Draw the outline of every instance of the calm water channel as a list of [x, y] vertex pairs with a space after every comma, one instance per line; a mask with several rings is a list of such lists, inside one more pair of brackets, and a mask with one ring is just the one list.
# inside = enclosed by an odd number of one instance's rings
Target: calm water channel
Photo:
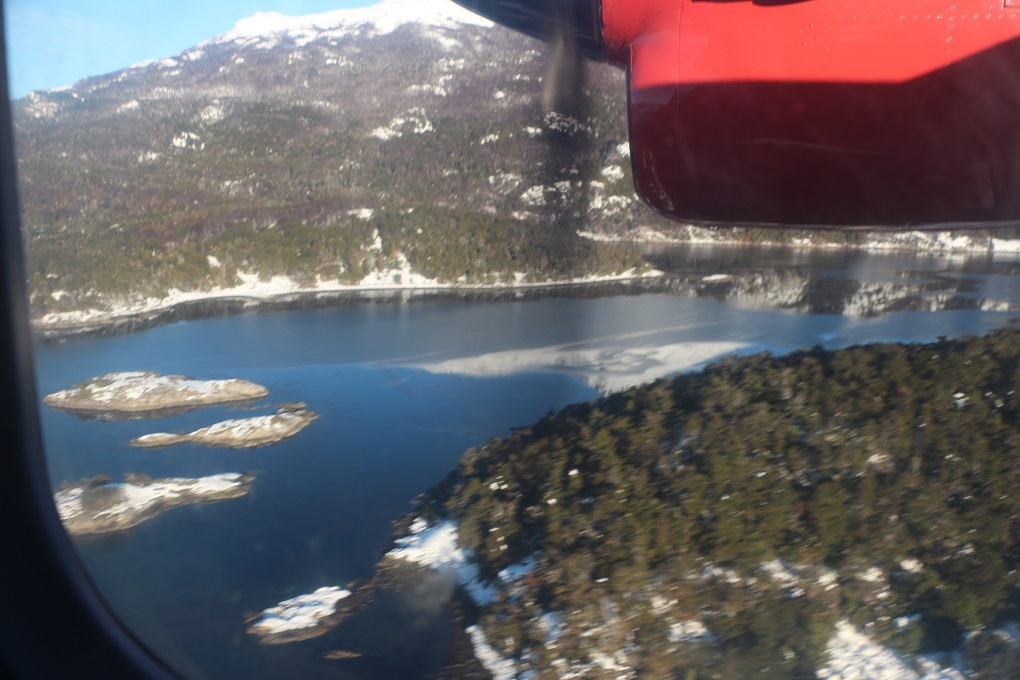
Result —
[[[179, 671], [192, 678], [426, 678], [443, 664], [455, 633], [448, 612], [426, 611], [410, 596], [315, 640], [264, 648], [244, 632], [246, 618], [286, 598], [367, 577], [391, 538], [391, 523], [409, 511], [411, 499], [448, 474], [464, 449], [532, 422], [553, 409], [678, 370], [690, 370], [728, 352], [786, 351], [820, 344], [832, 348], [879, 340], [922, 341], [986, 332], [1020, 319], [1020, 266], [1015, 258], [868, 255], [859, 253], [676, 247], [648, 249], [646, 256], [670, 276], [635, 293], [598, 297], [598, 289], [531, 300], [476, 301], [434, 300], [360, 302], [327, 309], [251, 314], [175, 324], [129, 335], [37, 346], [40, 396], [101, 373], [141, 369], [201, 378], [245, 378], [268, 386], [271, 395], [254, 410], [208, 409], [161, 421], [88, 421], [40, 406], [53, 485], [95, 475], [197, 476], [247, 470], [258, 475], [251, 495], [238, 500], [172, 510], [120, 535], [77, 544], [98, 585], [123, 620]], [[129, 439], [152, 431], [188, 431], [228, 418], [269, 412], [275, 403], [305, 401], [321, 418], [298, 436], [275, 446], [246, 451], [216, 450], [187, 445], [148, 451], [129, 448]], [[336, 648], [364, 654], [355, 661], [327, 661], [322, 655]]]

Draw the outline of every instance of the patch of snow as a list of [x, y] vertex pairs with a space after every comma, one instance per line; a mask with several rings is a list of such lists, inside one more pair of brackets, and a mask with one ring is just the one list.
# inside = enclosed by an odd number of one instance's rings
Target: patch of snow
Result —
[[886, 464], [890, 461], [890, 456], [885, 453], [874, 453], [866, 460], [866, 464], [873, 466], [882, 466]]
[[526, 190], [520, 197], [520, 200], [527, 205], [534, 207], [545, 205], [546, 201], [545, 196], [545, 187], [539, 185], [535, 185]]
[[136, 100], [131, 100], [118, 106], [117, 111], [118, 114], [122, 114], [130, 111], [134, 111], [139, 109], [141, 104]]
[[555, 111], [550, 111], [545, 114], [543, 122], [547, 128], [562, 133], [572, 136], [582, 131], [586, 132], [591, 129], [575, 118]]
[[1020, 253], [1020, 239], [1003, 239], [991, 238], [991, 244], [993, 251], [998, 252]]
[[785, 588], [786, 596], [794, 598], [803, 596], [806, 592], [799, 585], [800, 577], [792, 568], [780, 559], [774, 559], [760, 565], [759, 569], [763, 571], [773, 580]]
[[448, 85], [454, 76], [441, 76], [436, 84], [413, 84], [407, 87], [407, 92], [412, 94], [417, 93], [422, 93], [431, 94], [435, 96], [444, 97], [449, 95]]
[[403, 135], [398, 131], [392, 130], [391, 128], [379, 127], [371, 131], [370, 135], [384, 141], [387, 141], [391, 139], [400, 137]]
[[923, 618], [921, 614], [914, 614], [909, 616], [901, 616], [897, 617], [893, 620], [894, 624], [898, 630], [904, 629], [915, 623], [919, 622]]
[[604, 177], [608, 180], [614, 182], [622, 180], [624, 176], [624, 170], [618, 165], [611, 165], [602, 169], [601, 174]]
[[342, 55], [330, 54], [326, 56], [324, 63], [328, 66], [350, 66], [353, 62]]
[[128, 66], [128, 70], [134, 70], [147, 68], [156, 64], [156, 60], [152, 59], [148, 59], [133, 63]]
[[1016, 647], [1020, 647], [1020, 626], [1015, 622], [1010, 622], [994, 630], [995, 635], [1001, 640]]
[[422, 528], [420, 524], [412, 524], [412, 532], [409, 536], [396, 540], [397, 547], [387, 553], [388, 557], [403, 560], [428, 567], [440, 573], [452, 575], [478, 604], [483, 605], [493, 602], [498, 592], [494, 586], [481, 581], [477, 566], [470, 560], [471, 552], [461, 549], [458, 544], [458, 527], [454, 521], [444, 521], [434, 526]]
[[370, 132], [370, 135], [384, 141], [402, 137], [406, 131], [415, 134], [424, 134], [435, 130], [424, 109], [415, 107], [392, 119], [388, 126], [376, 128]]
[[81, 496], [83, 491], [83, 487], [75, 487], [70, 489], [61, 490], [54, 495], [54, 499], [60, 518], [65, 521], [78, 516], [83, 512], [83, 507], [81, 501]]
[[200, 112], [199, 117], [202, 122], [208, 124], [214, 124], [223, 120], [226, 114], [223, 106], [217, 103], [214, 103], [207, 106]]
[[627, 196], [618, 195], [606, 196], [605, 184], [599, 181], [592, 181], [590, 185], [592, 192], [591, 198], [589, 204], [589, 212], [595, 212], [600, 211], [607, 215], [613, 215], [621, 213], [633, 203], [633, 199]]
[[[375, 214], [375, 210], [370, 208], [362, 208], [356, 209], [348, 210], [347, 214], [355, 217], [361, 220], [366, 221], [371, 220]], [[382, 244], [378, 229], [374, 233], [374, 237], [376, 240], [376, 246], [370, 249], [381, 250]]]
[[385, 0], [371, 7], [336, 10], [319, 14], [293, 17], [274, 12], [260, 12], [239, 21], [232, 30], [211, 40], [209, 44], [234, 43], [241, 46], [265, 44], [271, 38], [288, 38], [301, 45], [317, 39], [331, 40], [354, 35], [369, 37], [387, 35], [408, 23], [430, 29], [424, 33], [448, 48], [460, 45], [453, 37], [434, 29], [456, 29], [465, 25], [492, 27], [492, 23], [451, 2], [443, 0]]
[[510, 565], [499, 572], [498, 577], [505, 584], [516, 582], [528, 575], [537, 567], [537, 562], [533, 558], [526, 559], [521, 562]]
[[[119, 500], [95, 514], [95, 518], [123, 515], [136, 515], [155, 505], [165, 498], [173, 498], [185, 493], [192, 495], [216, 495], [241, 486], [243, 474], [237, 473], [223, 473], [199, 478], [169, 478], [142, 485], [127, 483], [116, 483], [105, 485], [117, 493]], [[54, 497], [61, 519], [65, 521], [79, 516], [83, 511], [81, 500], [82, 488], [78, 487], [57, 492]]]
[[199, 150], [204, 149], [205, 145], [196, 133], [185, 131], [173, 138], [171, 143], [174, 148], [183, 149], [195, 149]]
[[494, 601], [498, 594], [499, 587], [511, 584], [524, 576], [535, 568], [535, 560], [529, 559], [505, 568], [498, 576], [500, 584], [489, 584], [481, 580], [477, 567], [472, 560], [472, 552], [459, 547], [458, 528], [455, 522], [447, 520], [432, 526], [420, 518], [411, 523], [409, 535], [396, 541], [396, 547], [388, 553], [387, 557], [406, 561], [428, 567], [442, 574], [447, 574], [455, 578], [476, 603], [483, 606]]
[[733, 585], [739, 584], [744, 581], [743, 577], [735, 570], [728, 568], [723, 568], [713, 564], [708, 564], [702, 571], [700, 577], [703, 579], [715, 579], [722, 580], [727, 583]]
[[429, 278], [413, 271], [404, 253], [397, 253], [395, 257], [396, 265], [388, 269], [382, 269], [372, 272], [362, 279], [359, 284], [361, 287], [376, 288], [411, 287], [424, 288], [433, 288], [440, 287], [438, 280]]
[[495, 134], [489, 134], [481, 139], [479, 143], [482, 145], [485, 145], [499, 141], [501, 135]]
[[217, 268], [221, 268], [222, 264], [220, 260], [216, 257], [212, 255], [207, 256], [207, 261], [210, 267]]
[[634, 677], [634, 672], [632, 668], [626, 664], [626, 659], [624, 654], [620, 652], [612, 656], [600, 651], [596, 651], [589, 654], [594, 665], [604, 670], [623, 674], [616, 677], [621, 678], [629, 678]]
[[515, 189], [524, 181], [520, 175], [513, 173], [500, 172], [494, 175], [488, 177], [488, 181], [490, 185], [496, 188], [505, 194]]
[[466, 631], [470, 637], [476, 658], [492, 676], [492, 680], [516, 680], [518, 676], [513, 662], [503, 657], [492, 647], [481, 628], [477, 625], [467, 626]]
[[338, 586], [328, 586], [319, 588], [312, 593], [285, 600], [274, 606], [263, 611], [260, 620], [251, 626], [251, 630], [255, 632], [274, 634], [316, 627], [322, 619], [335, 613], [337, 603], [351, 595], [350, 591]]
[[816, 583], [824, 588], [826, 592], [838, 587], [838, 574], [834, 571], [824, 571], [819, 576]]
[[924, 252], [959, 252], [979, 250], [987, 251], [994, 244], [986, 237], [982, 237], [966, 235], [954, 235], [947, 231], [914, 231], [869, 235], [863, 245], [864, 250], [914, 249]]
[[870, 583], [879, 583], [885, 581], [885, 574], [877, 567], [874, 566], [857, 575], [858, 579]]
[[909, 573], [921, 573], [924, 569], [924, 564], [918, 560], [913, 558], [909, 558], [901, 561], [900, 566], [901, 569]]
[[702, 622], [697, 620], [691, 620], [673, 623], [669, 627], [668, 638], [673, 644], [696, 642], [706, 642], [710, 643], [714, 642], [716, 638]]
[[559, 639], [565, 631], [565, 625], [563, 613], [558, 612], [546, 612], [539, 617], [537, 621], [538, 628], [545, 634], [545, 642], [546, 646], [554, 645]]
[[26, 110], [28, 114], [37, 119], [52, 118], [56, 115], [60, 108], [59, 104], [35, 92], [30, 92], [26, 98]]
[[845, 303], [843, 311], [844, 316], [863, 317], [873, 313], [877, 309], [885, 309], [891, 306], [895, 301], [907, 299], [922, 292], [922, 287], [887, 283], [865, 283], [861, 284], [850, 299]]
[[818, 680], [964, 680], [967, 676], [958, 668], [944, 668], [926, 657], [904, 657], [878, 644], [858, 631], [848, 621], [840, 621], [827, 645], [828, 661], [817, 673]]
[[440, 70], [445, 72], [452, 71], [460, 71], [464, 69], [466, 62], [465, 58], [444, 58], [436, 61], [436, 67]]
[[381, 252], [383, 247], [383, 242], [379, 230], [375, 229], [372, 236], [373, 242], [366, 247], [366, 251], [375, 252]]

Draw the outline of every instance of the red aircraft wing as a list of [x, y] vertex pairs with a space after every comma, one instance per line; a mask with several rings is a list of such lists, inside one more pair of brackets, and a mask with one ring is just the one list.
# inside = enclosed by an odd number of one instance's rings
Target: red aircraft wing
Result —
[[632, 157], [637, 193], [660, 213], [681, 221], [826, 227], [911, 228], [1004, 224], [1020, 221], [1020, 0], [457, 0], [496, 21], [538, 37], [566, 41], [582, 56], [604, 60], [627, 69]]

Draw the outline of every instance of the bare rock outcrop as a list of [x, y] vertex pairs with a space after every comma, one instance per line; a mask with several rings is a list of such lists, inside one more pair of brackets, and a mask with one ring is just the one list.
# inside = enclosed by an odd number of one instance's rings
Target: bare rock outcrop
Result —
[[73, 536], [104, 534], [129, 529], [174, 507], [227, 500], [242, 497], [250, 491], [255, 476], [239, 473], [223, 473], [199, 478], [173, 478], [153, 479], [144, 475], [128, 474], [123, 483], [113, 483], [103, 476], [68, 484], [54, 495], [54, 500], [65, 529]]
[[159, 448], [187, 442], [209, 447], [222, 448], [255, 448], [275, 444], [294, 436], [318, 418], [317, 414], [304, 408], [304, 404], [300, 404], [281, 408], [274, 414], [241, 419], [226, 420], [192, 432], [183, 434], [163, 433], [152, 433], [131, 440], [130, 445], [140, 448]]
[[48, 406], [81, 414], [94, 416], [155, 417], [170, 415], [207, 406], [252, 401], [268, 396], [268, 390], [263, 386], [244, 380], [235, 379], [217, 380], [198, 380], [176, 375], [163, 375], [149, 371], [111, 373], [95, 377], [45, 397], [43, 402]]

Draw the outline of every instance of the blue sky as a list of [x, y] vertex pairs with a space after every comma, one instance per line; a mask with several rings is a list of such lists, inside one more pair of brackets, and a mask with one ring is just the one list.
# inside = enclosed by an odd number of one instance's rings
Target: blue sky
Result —
[[376, 0], [3, 0], [12, 98], [24, 97], [29, 91], [73, 84], [79, 78], [111, 72], [140, 61], [172, 55], [232, 28], [238, 20], [259, 11], [275, 11], [291, 15], [308, 14], [375, 4]]

